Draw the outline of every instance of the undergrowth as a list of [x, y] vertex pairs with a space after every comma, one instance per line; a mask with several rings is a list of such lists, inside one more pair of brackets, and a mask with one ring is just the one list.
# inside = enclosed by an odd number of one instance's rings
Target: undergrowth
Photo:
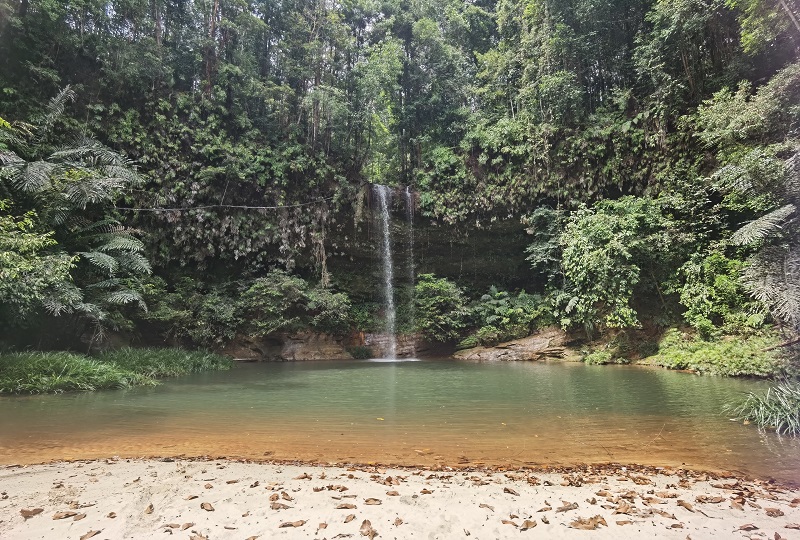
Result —
[[785, 363], [776, 351], [766, 350], [780, 342], [775, 335], [754, 336], [729, 336], [707, 341], [691, 334], [684, 333], [677, 329], [667, 331], [659, 344], [659, 349], [656, 354], [647, 358], [644, 362], [674, 369], [683, 369], [705, 374], [728, 376], [746, 376], [769, 377], [780, 375], [785, 370]]

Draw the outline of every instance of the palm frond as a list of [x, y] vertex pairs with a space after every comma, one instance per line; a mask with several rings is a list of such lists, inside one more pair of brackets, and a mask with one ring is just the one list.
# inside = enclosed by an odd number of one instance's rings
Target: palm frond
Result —
[[786, 161], [787, 173], [785, 194], [787, 199], [797, 202], [800, 201], [800, 151], [797, 151]]
[[107, 178], [120, 183], [126, 187], [135, 187], [144, 183], [144, 180], [132, 164], [126, 164], [122, 165], [118, 164], [109, 165], [102, 168], [102, 173]]
[[791, 203], [783, 206], [746, 224], [738, 230], [732, 235], [731, 240], [734, 244], [741, 245], [750, 245], [758, 241], [765, 240], [780, 230], [787, 219], [796, 211], [796, 207]]
[[99, 142], [93, 139], [85, 137], [81, 137], [70, 144], [62, 147], [51, 154], [50, 159], [55, 161], [74, 162], [87, 162], [96, 167], [118, 166], [123, 167], [132, 167], [134, 162]]
[[115, 197], [117, 191], [124, 187], [122, 183], [115, 179], [105, 178], [94, 178], [88, 177], [72, 184], [64, 191], [64, 195], [79, 208], [85, 209], [87, 205], [105, 201], [109, 201]]
[[756, 299], [764, 304], [770, 311], [775, 319], [787, 325], [796, 331], [800, 330], [800, 266], [800, 256], [789, 251], [786, 246], [774, 246], [764, 249], [751, 259], [742, 274], [742, 282], [746, 290]]
[[76, 95], [69, 85], [68, 85], [49, 101], [46, 111], [44, 115], [39, 123], [37, 131], [40, 138], [44, 137], [48, 133], [50, 132], [53, 126], [63, 114], [67, 103], [75, 100]]
[[0, 164], [5, 167], [18, 167], [25, 164], [25, 160], [20, 157], [14, 152], [10, 150], [4, 150], [0, 149]]

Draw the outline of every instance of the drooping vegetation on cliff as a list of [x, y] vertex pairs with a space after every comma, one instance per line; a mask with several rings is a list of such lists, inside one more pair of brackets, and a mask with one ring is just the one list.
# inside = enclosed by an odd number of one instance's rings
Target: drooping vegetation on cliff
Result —
[[[429, 256], [419, 256], [417, 270], [424, 275], [418, 309], [400, 313], [400, 327], [469, 345], [517, 337], [543, 324], [556, 323], [594, 337], [615, 329], [692, 327], [702, 339], [757, 334], [774, 325], [791, 342], [800, 324], [799, 140], [800, 118], [800, 11], [794, 2], [767, 0], [627, 0], [618, 2], [526, 0], [455, 2], [273, 0], [162, 2], [0, 0], [0, 327], [13, 328], [16, 345], [39, 344], [47, 327], [50, 347], [92, 346], [109, 328], [212, 347], [240, 333], [270, 333], [307, 328], [336, 333], [376, 329], [380, 311], [363, 256], [369, 243], [367, 183], [412, 186], [422, 223], [433, 230]], [[527, 252], [504, 234], [492, 239], [522, 266], [505, 265], [510, 277], [491, 270], [469, 272], [436, 251], [458, 238], [473, 238], [501, 224], [530, 232]]]

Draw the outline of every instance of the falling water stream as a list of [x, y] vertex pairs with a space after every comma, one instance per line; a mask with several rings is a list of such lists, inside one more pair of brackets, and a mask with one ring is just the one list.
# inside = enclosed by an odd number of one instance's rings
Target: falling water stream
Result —
[[[414, 218], [413, 195], [411, 191], [411, 187], [407, 186], [405, 191], [406, 215], [408, 226], [408, 273], [410, 293], [409, 296], [409, 307], [410, 325], [413, 329], [415, 325], [414, 291], [415, 283], [414, 239]], [[417, 355], [413, 341], [411, 350], [412, 356]]]
[[389, 209], [391, 197], [391, 191], [386, 185], [373, 185], [379, 202], [380, 219], [382, 239], [381, 244], [381, 252], [384, 300], [385, 304], [387, 344], [386, 359], [396, 359], [396, 312], [394, 298], [394, 283]]

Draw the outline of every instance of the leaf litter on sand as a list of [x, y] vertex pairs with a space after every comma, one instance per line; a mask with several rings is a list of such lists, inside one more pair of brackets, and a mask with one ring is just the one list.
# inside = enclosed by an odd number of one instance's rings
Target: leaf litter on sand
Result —
[[54, 520], [59, 520], [68, 518], [73, 517], [78, 514], [76, 513], [78, 512], [66, 511], [59, 511], [54, 514], [52, 518]]
[[21, 509], [20, 512], [25, 521], [42, 513], [44, 508], [35, 508], [33, 509]]
[[574, 502], [570, 503], [566, 501], [562, 501], [562, 504], [563, 503], [561, 507], [557, 508], [556, 513], [565, 512], [576, 509], [578, 508], [578, 504]]
[[372, 526], [371, 522], [368, 520], [364, 520], [361, 525], [359, 531], [362, 536], [366, 536], [371, 540], [379, 534]]
[[599, 515], [589, 518], [578, 518], [569, 524], [571, 528], [583, 530], [595, 530], [601, 525], [608, 527], [607, 523], [603, 517]]

